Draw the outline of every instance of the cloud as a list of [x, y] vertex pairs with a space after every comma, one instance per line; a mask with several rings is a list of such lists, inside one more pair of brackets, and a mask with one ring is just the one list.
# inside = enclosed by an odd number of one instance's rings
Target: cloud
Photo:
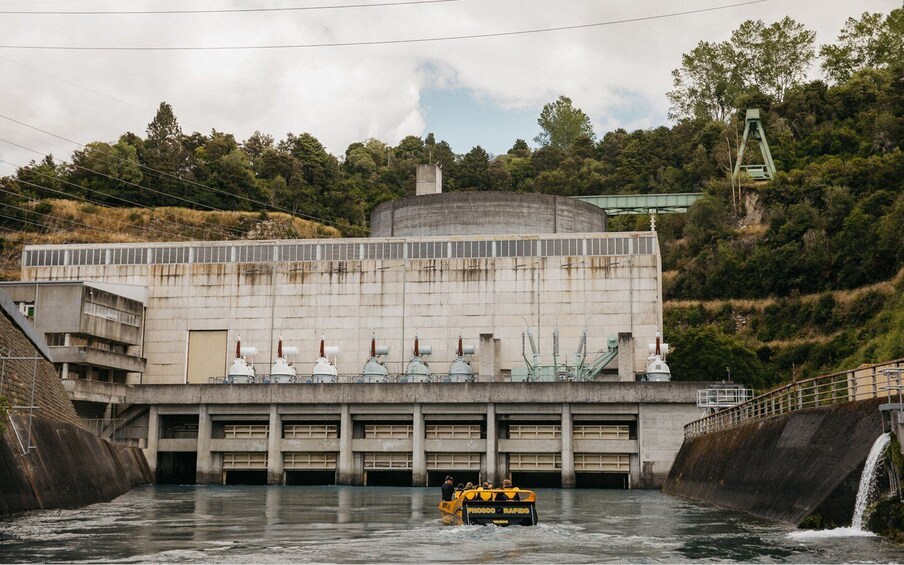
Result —
[[[859, 6], [828, 4], [821, 0], [800, 0], [794, 3], [771, 2], [704, 14], [571, 31], [460, 41], [376, 46], [247, 51], [125, 52], [0, 50], [0, 55], [94, 91], [90, 92], [0, 59], [6, 87], [0, 90], [0, 112], [77, 141], [112, 140], [127, 130], [143, 135], [158, 103], [171, 102], [185, 130], [232, 132], [241, 140], [257, 129], [281, 139], [287, 132], [311, 132], [334, 154], [341, 154], [349, 144], [372, 136], [393, 144], [408, 134], [423, 135], [428, 127], [420, 93], [429, 88], [461, 89], [502, 109], [534, 109], [564, 93], [591, 116], [600, 136], [613, 127], [648, 127], [660, 124], [666, 113], [671, 70], [680, 64], [680, 56], [701, 40], [722, 41], [744, 19], [761, 18], [770, 23], [788, 14], [817, 32], [817, 42], [832, 41], [846, 18], [868, 9], [887, 11], [897, 6], [895, 1], [882, 0]], [[159, 16], [3, 16], [0, 20], [1, 43], [29, 45], [240, 45], [362, 41], [441, 36], [528, 29], [638, 17], [718, 5], [720, 1], [654, 0], [617, 4], [583, 0], [555, 4], [541, 0], [501, 0], [494, 2], [464, 0], [440, 4], [281, 13]], [[74, 146], [0, 120], [0, 137], [66, 158]], [[18, 5], [17, 9], [123, 10], [123, 3], [110, 0], [84, 0], [72, 3], [47, 2]], [[21, 164], [38, 156], [0, 142], [0, 158]], [[185, 8], [186, 3], [134, 0], [127, 9]], [[245, 7], [248, 3], [208, 1], [191, 7]]]

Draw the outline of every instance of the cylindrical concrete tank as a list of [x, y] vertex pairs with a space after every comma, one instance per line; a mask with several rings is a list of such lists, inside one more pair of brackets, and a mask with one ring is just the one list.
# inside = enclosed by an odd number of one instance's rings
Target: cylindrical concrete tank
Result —
[[604, 232], [606, 228], [606, 214], [603, 210], [589, 203], [560, 196], [506, 192], [453, 192], [412, 197], [386, 202], [377, 207], [371, 214], [371, 237], [386, 237], [478, 235], [503, 235], [563, 233]]

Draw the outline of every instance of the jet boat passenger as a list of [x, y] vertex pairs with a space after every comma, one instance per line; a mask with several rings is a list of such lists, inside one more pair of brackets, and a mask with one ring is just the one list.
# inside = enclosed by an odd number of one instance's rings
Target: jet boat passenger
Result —
[[520, 501], [520, 497], [517, 491], [520, 490], [516, 487], [513, 487], [512, 481], [509, 479], [504, 479], [502, 484], [502, 488], [506, 491], [504, 494], [505, 500]]
[[449, 501], [453, 500], [454, 494], [453, 477], [447, 476], [441, 488], [442, 500], [445, 501]]

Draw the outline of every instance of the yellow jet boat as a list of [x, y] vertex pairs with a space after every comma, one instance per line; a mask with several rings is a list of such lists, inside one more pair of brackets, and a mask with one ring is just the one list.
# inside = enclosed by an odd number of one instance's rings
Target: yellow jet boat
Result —
[[487, 525], [508, 526], [512, 525], [533, 526], [539, 522], [536, 507], [536, 494], [528, 490], [498, 488], [483, 490], [467, 490], [457, 493], [453, 500], [440, 502], [439, 507], [444, 525]]

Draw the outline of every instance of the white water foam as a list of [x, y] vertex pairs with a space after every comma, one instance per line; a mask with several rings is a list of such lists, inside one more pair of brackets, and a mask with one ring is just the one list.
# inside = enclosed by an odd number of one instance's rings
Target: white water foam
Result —
[[801, 530], [792, 532], [787, 536], [792, 539], [819, 539], [830, 538], [853, 537], [876, 537], [874, 533], [860, 529], [855, 529], [851, 527], [843, 527], [834, 529], [818, 530]]
[[884, 433], [877, 438], [872, 447], [867, 458], [861, 477], [858, 489], [851, 529], [862, 530], [863, 520], [863, 515], [875, 486], [875, 470], [886, 447], [890, 441], [890, 433]]
[[884, 433], [876, 439], [868, 455], [862, 472], [855, 503], [852, 526], [823, 530], [803, 530], [790, 533], [789, 537], [793, 539], [809, 539], [851, 537], [874, 537], [874, 533], [862, 529], [863, 516], [875, 486], [875, 475], [876, 467], [880, 461], [886, 447], [890, 441], [890, 433]]

